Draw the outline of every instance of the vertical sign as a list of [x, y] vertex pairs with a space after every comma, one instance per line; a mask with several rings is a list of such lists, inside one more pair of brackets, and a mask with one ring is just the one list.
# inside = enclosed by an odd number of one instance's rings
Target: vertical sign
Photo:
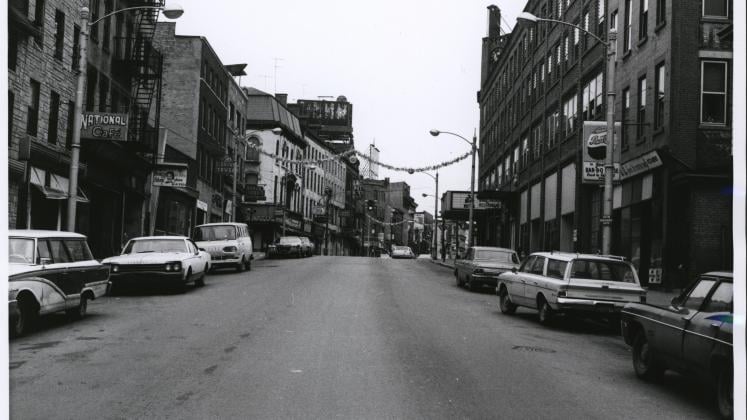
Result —
[[[582, 175], [582, 179], [583, 183], [599, 183], [604, 182], [605, 170], [605, 161], [609, 147], [609, 143], [607, 137], [607, 126], [605, 121], [584, 121], [583, 125], [582, 146], [582, 158], [583, 162]], [[613, 160], [615, 167], [615, 173], [614, 180], [620, 180], [619, 169], [620, 151], [618, 146], [615, 151], [615, 156]], [[621, 127], [620, 123], [616, 123], [614, 132], [615, 138], [621, 139]]]

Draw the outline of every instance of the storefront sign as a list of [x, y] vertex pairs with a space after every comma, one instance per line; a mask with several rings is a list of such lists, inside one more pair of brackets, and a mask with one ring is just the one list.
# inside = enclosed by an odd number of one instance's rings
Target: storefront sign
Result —
[[153, 173], [153, 186], [157, 186], [161, 187], [165, 186], [172, 187], [186, 187], [187, 183], [187, 164], [158, 164]]
[[[582, 146], [583, 151], [582, 156], [583, 164], [582, 183], [599, 183], [604, 181], [605, 173], [605, 162], [608, 150], [607, 127], [606, 122], [600, 121], [584, 121], [583, 127]], [[621, 124], [616, 122], [615, 127], [614, 134], [617, 139], [621, 138]], [[620, 181], [619, 167], [619, 163], [615, 163], [615, 173], [614, 180]], [[619, 146], [615, 151], [615, 162], [619, 162]]]
[[196, 208], [202, 211], [207, 212], [208, 208], [208, 204], [207, 203], [200, 200], [197, 200], [196, 203]]
[[101, 140], [123, 141], [127, 141], [128, 114], [124, 113], [84, 112], [81, 119], [81, 138]]
[[301, 222], [298, 220], [290, 218], [286, 218], [285, 222], [286, 226], [293, 229], [300, 230], [301, 228]]
[[652, 151], [650, 152], [638, 157], [624, 163], [620, 167], [620, 174], [622, 179], [626, 179], [663, 165], [661, 159], [656, 151]]

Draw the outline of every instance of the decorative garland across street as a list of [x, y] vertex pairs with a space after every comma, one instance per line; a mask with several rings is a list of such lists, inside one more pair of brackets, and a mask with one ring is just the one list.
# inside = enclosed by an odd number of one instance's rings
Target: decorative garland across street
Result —
[[394, 226], [403, 224], [410, 221], [407, 220], [403, 220], [398, 222], [389, 222], [381, 221], [369, 215], [366, 216], [372, 221], [381, 225]]
[[366, 160], [370, 163], [375, 164], [390, 170], [412, 173], [417, 172], [425, 172], [434, 171], [457, 163], [465, 159], [471, 155], [471, 151], [457, 157], [451, 160], [428, 166], [415, 168], [407, 167], [400, 167], [384, 163], [372, 158], [365, 153], [352, 149], [325, 158], [309, 160], [310, 159], [292, 159], [281, 157], [263, 150], [260, 145], [249, 143], [247, 146], [252, 149], [256, 150], [261, 154], [273, 159], [290, 164], [296, 163], [305, 165], [322, 164], [325, 162], [338, 160], [342, 158], [346, 158], [350, 159], [354, 154]]
[[454, 164], [465, 159], [471, 155], [471, 151], [457, 157], [449, 161], [447, 161], [437, 164], [424, 167], [415, 168], [405, 167], [399, 167], [387, 164], [376, 160], [361, 152], [357, 151], [356, 152], [361, 158], [365, 159], [371, 163], [376, 164], [387, 169], [397, 171], [401, 171], [410, 173], [419, 172], [434, 171]]

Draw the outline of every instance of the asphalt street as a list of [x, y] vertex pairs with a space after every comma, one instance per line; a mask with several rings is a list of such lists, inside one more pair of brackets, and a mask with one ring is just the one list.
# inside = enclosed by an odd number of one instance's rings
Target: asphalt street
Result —
[[547, 328], [538, 324], [535, 313], [521, 308], [514, 317], [499, 313], [496, 296], [457, 289], [451, 271], [426, 260], [402, 260], [317, 256], [312, 258], [256, 261], [249, 273], [214, 273], [208, 277], [206, 286], [178, 294], [163, 290], [136, 291], [91, 302], [87, 319], [72, 322], [63, 315], [48, 316], [31, 335], [10, 341], [10, 417], [20, 419], [158, 419], [319, 418], [366, 419], [547, 418], [578, 419], [699, 419], [718, 418], [710, 394], [697, 383], [669, 372], [661, 383], [650, 384], [639, 381], [633, 373], [629, 348], [605, 323], [566, 318]]

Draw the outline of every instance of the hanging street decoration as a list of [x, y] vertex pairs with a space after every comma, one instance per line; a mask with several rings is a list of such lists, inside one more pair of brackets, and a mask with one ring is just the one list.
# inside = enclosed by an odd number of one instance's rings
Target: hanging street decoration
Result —
[[409, 222], [409, 220], [404, 220], [397, 222], [387, 222], [379, 220], [369, 215], [366, 216], [373, 222], [380, 224], [380, 225], [391, 226], [401, 225], [405, 223]]
[[264, 151], [261, 146], [250, 142], [247, 147], [256, 150], [261, 154], [281, 162], [288, 164], [317, 165], [321, 165], [326, 162], [339, 160], [346, 157], [350, 162], [355, 163], [357, 160], [355, 155], [366, 160], [371, 164], [378, 165], [384, 168], [395, 171], [407, 172], [411, 174], [415, 172], [432, 172], [457, 163], [465, 159], [471, 155], [471, 151], [465, 153], [451, 160], [432, 165], [415, 168], [394, 166], [374, 159], [367, 154], [354, 149], [347, 150], [338, 154], [331, 155], [330, 157], [317, 159], [292, 159], [286, 158]]

